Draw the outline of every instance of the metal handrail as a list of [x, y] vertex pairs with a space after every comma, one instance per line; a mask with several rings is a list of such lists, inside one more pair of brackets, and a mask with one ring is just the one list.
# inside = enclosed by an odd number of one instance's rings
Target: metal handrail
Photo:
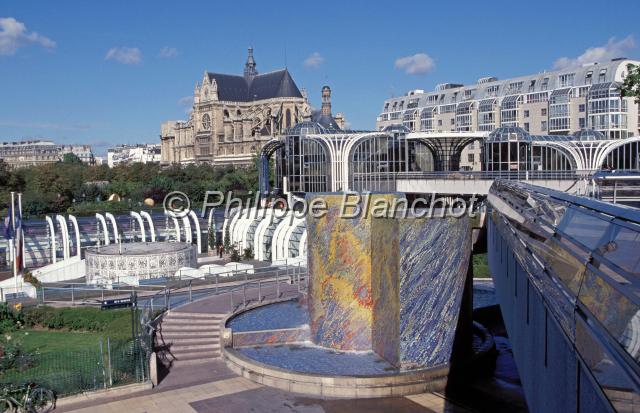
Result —
[[441, 179], [464, 180], [493, 179], [525, 180], [542, 179], [577, 179], [586, 178], [590, 175], [588, 171], [581, 172], [575, 171], [418, 171], [414, 172], [397, 172], [397, 179]]
[[[229, 288], [226, 292], [229, 292], [231, 311], [235, 311], [236, 307], [233, 300], [233, 293], [242, 290], [243, 294], [243, 303], [242, 308], [245, 308], [251, 301], [246, 299], [246, 290], [247, 286], [256, 285], [258, 286], [258, 302], [262, 302], [261, 288], [263, 284], [276, 283], [276, 296], [279, 298], [281, 296], [279, 287], [281, 282], [278, 276], [278, 270], [276, 273], [275, 281], [273, 278], [265, 280], [253, 280], [247, 281], [237, 286]], [[307, 268], [299, 265], [296, 267], [286, 267], [285, 279], [289, 278], [298, 285], [298, 292], [303, 293], [305, 292], [300, 288], [303, 278], [306, 282]], [[289, 277], [288, 271], [291, 268], [296, 270], [292, 277]], [[304, 277], [302, 276], [304, 271]], [[295, 281], [297, 276], [297, 282]]]
[[[71, 302], [72, 306], [77, 304], [77, 294], [86, 291], [94, 293], [100, 292], [100, 296], [92, 297], [102, 301], [108, 296], [128, 295], [136, 293], [140, 300], [150, 302], [150, 307], [153, 311], [158, 300], [163, 303], [158, 308], [170, 309], [172, 295], [188, 295], [188, 302], [192, 301], [194, 290], [202, 293], [208, 290], [213, 290], [212, 294], [220, 293], [220, 288], [224, 286], [226, 290], [242, 288], [253, 283], [261, 282], [265, 279], [272, 278], [274, 270], [276, 279], [280, 276], [283, 267], [264, 267], [264, 273], [250, 274], [244, 269], [234, 269], [220, 273], [212, 274], [211, 272], [201, 277], [194, 277], [180, 273], [178, 277], [167, 278], [167, 284], [160, 286], [118, 286], [111, 289], [91, 287], [80, 283], [67, 283], [63, 286], [58, 287], [44, 286], [39, 289], [38, 294], [43, 303], [52, 302]], [[48, 290], [69, 292], [72, 299], [58, 300], [46, 300], [45, 293]], [[285, 265], [284, 270], [287, 275], [292, 269], [300, 273], [304, 267]], [[178, 283], [173, 286], [168, 284], [173, 281]], [[85, 304], [94, 304], [90, 302], [81, 301]], [[221, 283], [220, 278], [226, 279]], [[236, 285], [239, 281], [242, 284]]]

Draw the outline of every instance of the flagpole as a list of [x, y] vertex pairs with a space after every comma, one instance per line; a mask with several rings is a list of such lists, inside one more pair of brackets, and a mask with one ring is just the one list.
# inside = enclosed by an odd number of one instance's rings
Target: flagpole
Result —
[[16, 244], [12, 242], [12, 243], [14, 250], [14, 259], [12, 264], [13, 264], [14, 281], [15, 291], [15, 296], [17, 299], [18, 295], [18, 266], [16, 257], [17, 255], [17, 250], [15, 245]]
[[13, 237], [10, 241], [12, 253], [12, 267], [14, 278], [15, 291], [15, 295], [17, 298], [18, 291], [17, 268], [17, 251], [15, 243], [15, 192], [11, 191], [11, 224]]
[[15, 231], [15, 192], [12, 191], [11, 194], [11, 222], [12, 230]]
[[22, 261], [21, 266], [22, 270], [24, 271], [26, 264], [25, 243], [25, 239], [23, 229], [23, 225], [22, 202], [22, 193], [18, 192], [18, 208], [20, 220], [20, 232], [21, 230], [20, 238], [21, 246], [20, 244], [21, 258]]

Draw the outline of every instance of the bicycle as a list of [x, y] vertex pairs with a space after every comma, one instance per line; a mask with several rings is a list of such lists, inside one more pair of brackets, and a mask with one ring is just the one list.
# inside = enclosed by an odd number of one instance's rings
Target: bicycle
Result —
[[56, 397], [53, 391], [40, 386], [35, 383], [28, 383], [22, 386], [3, 386], [0, 390], [0, 412], [8, 412], [41, 413], [45, 413], [49, 412], [55, 408]]

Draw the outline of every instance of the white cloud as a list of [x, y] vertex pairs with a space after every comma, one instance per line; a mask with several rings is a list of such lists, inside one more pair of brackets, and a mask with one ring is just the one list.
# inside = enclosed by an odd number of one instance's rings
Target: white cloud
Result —
[[113, 60], [120, 63], [129, 65], [138, 64], [142, 63], [142, 54], [139, 48], [121, 47], [115, 47], [108, 50], [107, 54], [105, 56], [105, 60]]
[[52, 122], [24, 121], [20, 121], [0, 119], [0, 127], [22, 128], [31, 129], [45, 129], [65, 131], [87, 131], [91, 129], [91, 125], [79, 123], [77, 124], [64, 124]]
[[193, 105], [193, 96], [187, 96], [180, 98], [178, 101], [178, 105], [183, 106], [189, 106]]
[[319, 52], [315, 52], [305, 59], [303, 63], [305, 67], [312, 68], [317, 68], [323, 64], [325, 60], [321, 55]]
[[572, 67], [578, 67], [590, 63], [598, 62], [602, 63], [618, 57], [624, 57], [627, 52], [635, 47], [635, 39], [630, 35], [618, 41], [615, 37], [610, 38], [606, 44], [601, 46], [591, 47], [585, 50], [586, 51], [576, 58], [562, 57], [558, 59], [554, 62], [554, 68], [559, 69], [564, 69]]
[[194, 96], [190, 95], [192, 96], [185, 96], [179, 99], [177, 103], [178, 103], [178, 105], [183, 107], [184, 111], [187, 115], [190, 115], [193, 109], [194, 97]]
[[159, 57], [164, 58], [172, 58], [177, 56], [178, 52], [177, 48], [171, 47], [162, 47], [159, 53]]
[[49, 49], [56, 47], [56, 43], [52, 40], [35, 32], [29, 32], [27, 29], [25, 24], [11, 17], [0, 18], [0, 55], [14, 55], [20, 47], [26, 44], [37, 44]]
[[398, 69], [404, 70], [406, 74], [417, 75], [424, 74], [435, 69], [435, 62], [428, 54], [424, 53], [416, 53], [416, 54], [399, 58], [395, 62], [395, 67]]

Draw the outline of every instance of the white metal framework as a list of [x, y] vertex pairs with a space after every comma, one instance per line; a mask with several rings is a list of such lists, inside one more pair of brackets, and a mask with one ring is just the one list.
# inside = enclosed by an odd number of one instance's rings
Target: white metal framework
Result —
[[292, 211], [276, 211], [266, 208], [250, 208], [248, 209], [234, 209], [225, 220], [223, 226], [223, 232], [229, 235], [229, 242], [241, 252], [249, 247], [257, 260], [274, 262], [301, 257], [306, 257], [306, 219], [294, 216]]

